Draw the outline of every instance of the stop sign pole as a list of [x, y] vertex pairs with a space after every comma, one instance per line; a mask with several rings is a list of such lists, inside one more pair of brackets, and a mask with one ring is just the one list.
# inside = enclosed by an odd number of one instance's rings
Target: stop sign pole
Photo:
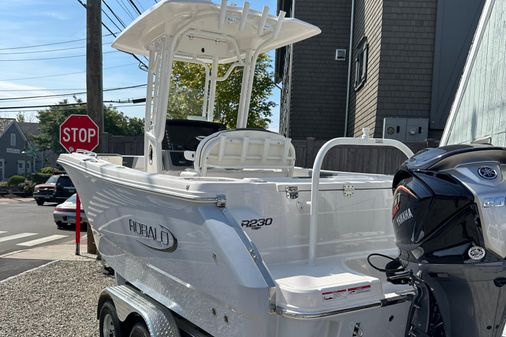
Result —
[[[60, 126], [60, 135], [59, 140], [61, 145], [70, 153], [80, 150], [92, 151], [99, 145], [99, 129], [95, 122], [87, 115], [72, 114]], [[75, 219], [76, 225], [75, 229], [76, 233], [76, 255], [80, 255], [80, 231], [81, 213], [80, 215], [81, 205], [79, 195], [76, 191], [76, 212]]]

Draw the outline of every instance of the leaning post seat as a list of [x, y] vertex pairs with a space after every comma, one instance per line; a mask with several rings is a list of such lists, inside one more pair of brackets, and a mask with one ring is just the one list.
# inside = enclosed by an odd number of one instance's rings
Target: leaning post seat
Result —
[[295, 163], [295, 149], [290, 139], [276, 133], [264, 130], [254, 129], [237, 129], [235, 130], [226, 130], [215, 133], [207, 137], [200, 142], [195, 153], [194, 160], [194, 168], [196, 173], [201, 176], [205, 176], [209, 168], [226, 169], [249, 169], [282, 170], [286, 176], [292, 176]]

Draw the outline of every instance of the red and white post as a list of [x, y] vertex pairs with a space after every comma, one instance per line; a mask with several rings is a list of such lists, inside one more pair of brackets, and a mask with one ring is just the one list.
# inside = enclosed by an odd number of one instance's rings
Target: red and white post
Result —
[[76, 215], [75, 219], [76, 223], [75, 227], [76, 235], [76, 255], [80, 255], [80, 231], [81, 215], [80, 217], [81, 210], [79, 194], [77, 192], [76, 194]]

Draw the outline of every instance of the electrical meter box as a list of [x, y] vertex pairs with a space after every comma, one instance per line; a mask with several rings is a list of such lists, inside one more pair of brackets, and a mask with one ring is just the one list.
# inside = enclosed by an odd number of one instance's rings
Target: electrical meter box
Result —
[[402, 142], [423, 142], [428, 138], [428, 133], [429, 119], [421, 118], [405, 118], [389, 117], [383, 119], [383, 138], [386, 138], [398, 140]]

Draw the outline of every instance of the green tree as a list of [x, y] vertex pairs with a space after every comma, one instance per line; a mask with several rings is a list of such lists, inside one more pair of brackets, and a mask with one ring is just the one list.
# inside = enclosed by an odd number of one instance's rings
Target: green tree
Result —
[[115, 108], [111, 106], [104, 106], [104, 125], [105, 131], [115, 135], [133, 136], [138, 135], [144, 135], [144, 123], [143, 119], [135, 117], [131, 118], [126, 116]]
[[[184, 118], [188, 115], [201, 115], [201, 108], [203, 103], [204, 93], [205, 72], [202, 65], [179, 62], [174, 63], [171, 85], [171, 93], [169, 97], [168, 118]], [[270, 58], [264, 54], [259, 56], [256, 67], [248, 119], [248, 127], [266, 128], [270, 122], [271, 110], [276, 104], [269, 100], [273, 90], [274, 84]], [[215, 120], [220, 122], [231, 128], [236, 127], [241, 88], [243, 67], [237, 67], [232, 72], [228, 79], [217, 84], [215, 106]], [[231, 65], [219, 65], [219, 76], [223, 76]]]
[[[68, 100], [63, 100], [57, 104], [38, 112], [40, 134], [33, 138], [39, 149], [50, 149], [57, 153], [61, 153], [65, 151], [59, 143], [59, 126], [70, 114], [87, 114], [87, 109], [86, 104], [82, 104], [82, 100], [77, 100], [73, 103], [69, 103]], [[104, 107], [104, 125], [105, 131], [115, 135], [143, 135], [143, 120], [139, 118], [129, 118], [115, 108], [110, 105]]]
[[26, 122], [25, 121], [25, 117], [23, 113], [22, 112], [18, 112], [20, 113], [17, 113], [16, 118], [17, 122], [22, 123]]

